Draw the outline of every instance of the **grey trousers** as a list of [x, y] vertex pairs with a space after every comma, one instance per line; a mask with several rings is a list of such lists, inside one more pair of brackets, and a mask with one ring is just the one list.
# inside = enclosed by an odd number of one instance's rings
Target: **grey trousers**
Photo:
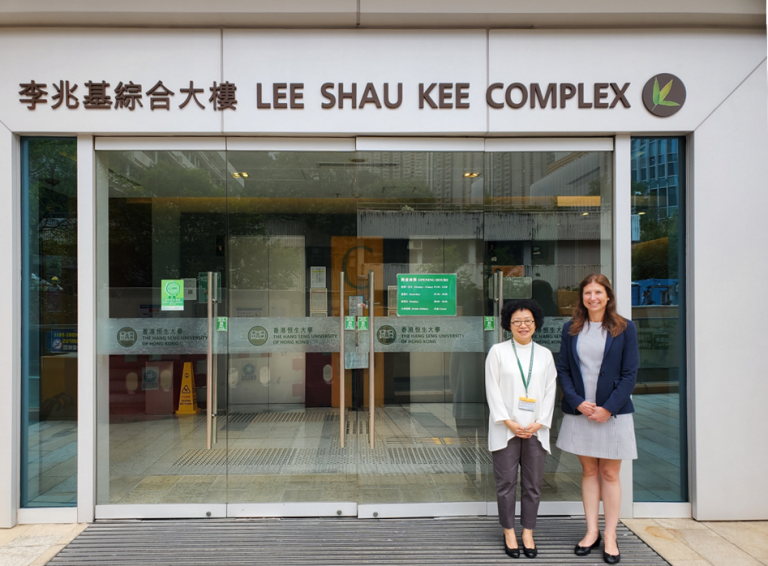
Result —
[[531, 439], [522, 439], [518, 437], [513, 437], [504, 449], [492, 452], [493, 465], [499, 512], [499, 522], [504, 529], [513, 529], [515, 525], [515, 511], [518, 465], [521, 470], [521, 523], [524, 529], [535, 529], [538, 511], [540, 502], [545, 460], [548, 454], [534, 435]]

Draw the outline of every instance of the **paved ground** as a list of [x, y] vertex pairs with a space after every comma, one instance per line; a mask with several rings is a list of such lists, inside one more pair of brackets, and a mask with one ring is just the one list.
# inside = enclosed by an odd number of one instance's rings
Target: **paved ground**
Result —
[[[636, 519], [623, 521], [629, 528], [673, 566], [768, 566], [768, 522], [711, 522], [701, 523], [688, 519]], [[43, 566], [89, 525], [83, 524], [78, 525], [68, 524], [64, 525], [24, 525], [6, 530], [0, 530], [0, 566]]]

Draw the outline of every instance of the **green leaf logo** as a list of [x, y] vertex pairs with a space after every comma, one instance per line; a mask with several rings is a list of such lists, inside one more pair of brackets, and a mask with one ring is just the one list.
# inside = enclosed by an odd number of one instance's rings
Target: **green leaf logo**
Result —
[[652, 98], [654, 105], [653, 109], [655, 109], [657, 105], [668, 106], [680, 106], [680, 104], [670, 100], [666, 100], [666, 97], [669, 93], [672, 87], [674, 81], [670, 80], [661, 90], [659, 87], [658, 78], [655, 77], [653, 89]]

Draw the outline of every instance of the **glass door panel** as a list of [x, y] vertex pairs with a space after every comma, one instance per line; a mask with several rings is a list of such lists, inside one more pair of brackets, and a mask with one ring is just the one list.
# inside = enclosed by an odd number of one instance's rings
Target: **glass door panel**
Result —
[[[611, 152], [464, 153], [410, 152], [256, 152], [99, 151], [97, 155], [99, 238], [99, 360], [98, 505], [161, 505], [168, 517], [184, 515], [171, 504], [186, 504], [192, 516], [346, 515], [375, 516], [485, 514], [496, 497], [487, 440], [488, 417], [484, 389], [484, 359], [491, 345], [510, 336], [500, 330], [499, 310], [506, 300], [522, 297], [538, 299], [548, 319], [534, 338], [558, 355], [560, 328], [570, 315], [577, 285], [588, 272], [611, 273]], [[578, 501], [578, 461], [554, 447], [561, 416], [557, 408], [543, 496], [544, 501]], [[184, 386], [197, 394], [197, 408], [183, 409]], [[207, 273], [219, 280], [221, 292], [208, 293]], [[184, 299], [174, 302], [167, 283], [175, 282]]]
[[[541, 306], [545, 315], [545, 327], [536, 331], [533, 340], [551, 350], [556, 361], [559, 351], [562, 326], [569, 320], [578, 297], [578, 285], [589, 273], [602, 273], [612, 278], [612, 189], [613, 185], [612, 152], [552, 151], [532, 152], [490, 153], [486, 155], [488, 175], [484, 210], [485, 228], [485, 274], [490, 290], [486, 305], [486, 315], [497, 314], [493, 307], [515, 298], [534, 298]], [[563, 414], [557, 401], [550, 436], [551, 455], [546, 462], [542, 501], [580, 501], [581, 470], [577, 457], [560, 451], [555, 445]], [[498, 317], [492, 342], [512, 338], [508, 331], [498, 332]], [[495, 501], [495, 488], [490, 484], [487, 501]]]
[[262, 515], [355, 515], [358, 507], [356, 441], [358, 423], [354, 410], [344, 413], [342, 448], [342, 415], [353, 399], [352, 375], [345, 375], [345, 402], [341, 403], [340, 273], [353, 258], [338, 253], [356, 234], [352, 168], [338, 170], [326, 164], [337, 162], [349, 164], [354, 155], [316, 152], [228, 152], [229, 226], [227, 257], [231, 286], [228, 314], [230, 322], [230, 356], [227, 371], [228, 386], [229, 514], [235, 516]]
[[[374, 275], [374, 377], [363, 376], [363, 384], [375, 383], [373, 428], [367, 438], [359, 437], [360, 516], [381, 516], [485, 513], [485, 488], [490, 460], [486, 447], [487, 425], [483, 381], [484, 350], [482, 325], [483, 303], [483, 153], [392, 152], [387, 154], [362, 152], [358, 154], [357, 245], [364, 250], [364, 260], [356, 276], [361, 280], [369, 270]], [[367, 394], [358, 403], [368, 421], [371, 409]]]
[[[227, 332], [215, 330], [216, 305], [222, 314], [228, 309], [228, 278], [224, 245], [227, 232], [225, 152], [183, 151], [97, 151], [98, 277], [100, 282], [98, 310], [98, 398], [97, 505], [163, 506], [172, 517], [172, 504], [199, 504], [201, 516], [224, 515], [228, 480], [226, 428], [217, 431], [217, 413], [223, 415], [226, 409]], [[208, 273], [218, 290], [209, 294]], [[139, 509], [130, 513], [140, 516], [146, 512]]]

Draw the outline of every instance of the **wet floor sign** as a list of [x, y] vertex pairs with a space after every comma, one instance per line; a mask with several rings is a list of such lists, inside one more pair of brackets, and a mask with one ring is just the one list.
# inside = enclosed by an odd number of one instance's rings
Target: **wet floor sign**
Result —
[[176, 413], [177, 416], [196, 415], [199, 410], [197, 402], [196, 389], [194, 379], [193, 366], [191, 362], [184, 363], [184, 365], [179, 402], [179, 407]]

